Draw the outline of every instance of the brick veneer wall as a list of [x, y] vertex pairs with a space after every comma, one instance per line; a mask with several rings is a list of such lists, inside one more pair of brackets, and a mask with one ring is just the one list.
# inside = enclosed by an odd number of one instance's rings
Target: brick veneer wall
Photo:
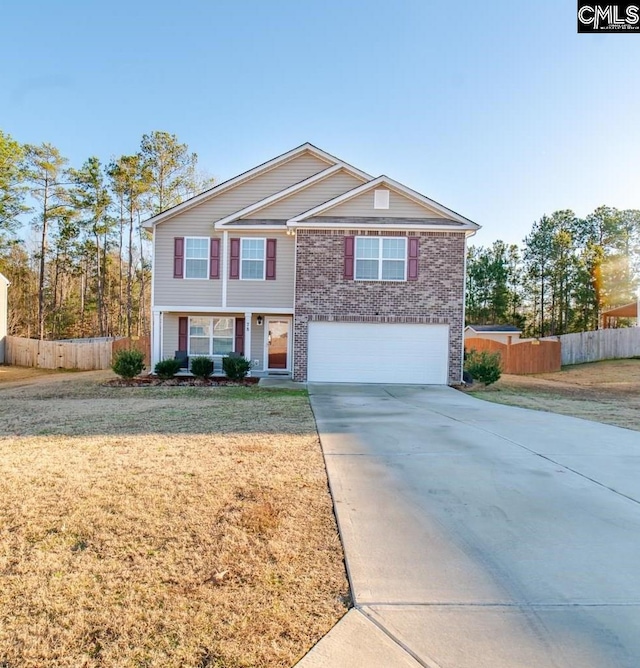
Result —
[[[463, 348], [463, 324], [465, 235], [460, 232], [404, 232], [400, 231], [380, 232], [352, 230], [303, 230], [297, 231], [297, 250], [294, 333], [294, 380], [306, 380], [307, 358], [308, 322], [316, 320], [436, 324], [448, 324], [450, 336], [449, 347], [449, 383], [460, 383]], [[345, 235], [420, 236], [419, 280], [403, 282], [363, 281], [348, 280], [343, 278]]]

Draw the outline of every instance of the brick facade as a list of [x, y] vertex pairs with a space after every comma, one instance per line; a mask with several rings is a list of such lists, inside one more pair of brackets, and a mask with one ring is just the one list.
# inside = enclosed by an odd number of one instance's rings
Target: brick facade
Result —
[[[440, 231], [410, 232], [399, 231], [319, 230], [299, 229], [297, 235], [294, 341], [294, 380], [306, 380], [307, 368], [307, 338], [308, 322], [316, 320], [436, 324], [448, 324], [450, 333], [449, 350], [449, 383], [454, 384], [460, 383], [463, 348], [463, 330], [465, 233]], [[405, 282], [359, 281], [344, 279], [344, 235], [418, 236], [420, 240], [419, 273], [418, 280]], [[332, 218], [324, 218], [324, 222], [332, 222]]]

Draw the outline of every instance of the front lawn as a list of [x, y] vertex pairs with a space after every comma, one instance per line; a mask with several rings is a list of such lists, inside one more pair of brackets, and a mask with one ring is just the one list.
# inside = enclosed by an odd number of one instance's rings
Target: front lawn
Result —
[[565, 367], [560, 372], [525, 376], [505, 375], [494, 385], [484, 388], [473, 386], [467, 391], [477, 397], [494, 402], [574, 416], [640, 431], [640, 360], [636, 359], [606, 361]]
[[305, 392], [234, 388], [113, 388], [100, 385], [109, 373], [90, 373], [20, 384], [0, 387], [0, 667], [197, 667], [292, 666], [346, 611], [348, 588], [318, 438]]

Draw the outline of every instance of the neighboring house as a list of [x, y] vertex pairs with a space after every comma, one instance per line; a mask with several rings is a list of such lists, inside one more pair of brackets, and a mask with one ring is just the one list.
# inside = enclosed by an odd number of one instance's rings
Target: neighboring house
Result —
[[519, 341], [522, 330], [512, 325], [483, 325], [471, 324], [465, 327], [465, 340], [471, 338], [480, 338], [493, 340], [501, 343], [506, 344], [510, 341], [513, 343]]
[[177, 351], [212, 356], [218, 370], [222, 356], [231, 352], [243, 354], [253, 362], [252, 375], [287, 374], [300, 381], [353, 382], [459, 383], [462, 374], [466, 240], [480, 226], [386, 176], [374, 177], [307, 143], [147, 220], [144, 226], [153, 231], [152, 362], [175, 355]]
[[618, 324], [618, 319], [625, 319], [636, 318], [636, 326], [640, 326], [639, 309], [639, 301], [636, 301], [619, 307], [606, 310], [601, 313], [603, 328], [615, 328]]
[[5, 363], [5, 357], [6, 339], [8, 328], [8, 288], [10, 284], [9, 280], [0, 272], [0, 364]]

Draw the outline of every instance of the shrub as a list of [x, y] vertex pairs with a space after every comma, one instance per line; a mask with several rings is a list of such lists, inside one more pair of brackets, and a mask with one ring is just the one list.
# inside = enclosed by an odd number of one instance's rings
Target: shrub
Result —
[[131, 349], [118, 351], [113, 358], [112, 369], [115, 373], [125, 379], [131, 379], [140, 374], [145, 369], [144, 360], [144, 353], [138, 350]]
[[464, 366], [464, 370], [469, 373], [474, 380], [478, 380], [486, 385], [490, 385], [498, 381], [501, 375], [501, 360], [500, 353], [485, 351], [479, 352], [475, 350], [471, 350], [467, 352]]
[[168, 358], [158, 362], [155, 366], [154, 372], [160, 379], [171, 379], [177, 374], [180, 369], [181, 363], [180, 361], [173, 358]]
[[193, 375], [202, 380], [206, 379], [213, 373], [213, 361], [207, 357], [202, 356], [192, 358], [191, 363], [191, 371]]
[[225, 374], [230, 380], [237, 380], [235, 381], [243, 380], [249, 372], [251, 368], [251, 361], [242, 356], [235, 357], [223, 357], [222, 363]]

